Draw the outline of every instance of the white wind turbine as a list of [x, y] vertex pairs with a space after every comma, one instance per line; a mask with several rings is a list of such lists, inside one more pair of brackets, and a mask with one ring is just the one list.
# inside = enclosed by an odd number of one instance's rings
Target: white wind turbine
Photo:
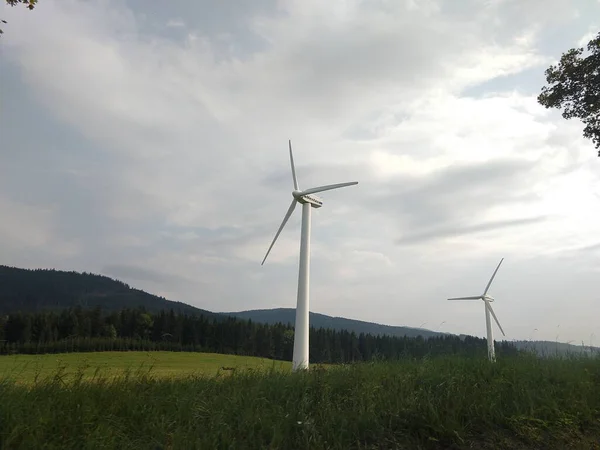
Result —
[[487, 293], [494, 278], [504, 258], [502, 258], [489, 281], [482, 295], [476, 296], [454, 298], [450, 298], [447, 300], [481, 300], [484, 302], [485, 308], [486, 325], [487, 335], [488, 357], [490, 361], [495, 362], [495, 352], [492, 328], [490, 317], [490, 312], [503, 335], [506, 336], [492, 308], [491, 303], [495, 299], [487, 294]]
[[309, 361], [309, 282], [311, 215], [311, 207], [320, 208], [323, 204], [322, 200], [312, 194], [358, 184], [356, 181], [316, 187], [301, 191], [298, 186], [290, 139], [289, 150], [291, 167], [294, 189], [292, 193], [293, 199], [287, 212], [261, 264], [263, 265], [275, 242], [298, 203], [302, 203], [302, 217], [300, 251], [299, 271], [297, 297], [292, 370], [307, 369]]

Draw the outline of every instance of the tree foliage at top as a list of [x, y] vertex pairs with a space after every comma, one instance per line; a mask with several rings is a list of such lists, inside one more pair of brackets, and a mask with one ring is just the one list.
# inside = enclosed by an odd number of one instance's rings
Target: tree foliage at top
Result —
[[[15, 6], [18, 4], [23, 4], [30, 10], [34, 9], [35, 6], [37, 2], [37, 0], [6, 0], [7, 4], [10, 6]], [[0, 22], [1, 22], [5, 24], [8, 23], [4, 20], [0, 20]], [[2, 35], [3, 31], [0, 27], [0, 35], [1, 33]]]
[[538, 97], [538, 102], [547, 108], [563, 109], [562, 115], [565, 119], [580, 118], [585, 125], [583, 132], [584, 137], [591, 140], [599, 151], [598, 155], [600, 158], [600, 31], [587, 45], [588, 55], [584, 56], [584, 47], [573, 48], [563, 54], [558, 64], [550, 66], [545, 73], [548, 85], [543, 87], [541, 93]]
[[34, 9], [35, 6], [37, 2], [37, 0], [6, 0], [8, 5], [12, 6], [16, 6], [18, 4], [25, 4], [26, 7], [31, 10]]

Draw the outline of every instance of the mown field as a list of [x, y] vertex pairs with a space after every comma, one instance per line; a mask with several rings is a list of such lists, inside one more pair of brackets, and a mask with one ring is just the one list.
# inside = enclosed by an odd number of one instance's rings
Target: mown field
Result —
[[76, 378], [86, 380], [121, 377], [127, 374], [137, 376], [150, 373], [155, 378], [183, 377], [197, 375], [216, 375], [225, 368], [270, 370], [274, 369], [291, 371], [291, 363], [260, 358], [208, 353], [176, 352], [157, 351], [155, 352], [106, 352], [0, 356], [0, 380], [11, 380], [20, 384], [30, 384], [57, 377], [64, 381], [72, 381]]
[[[262, 361], [248, 362], [247, 367], [261, 370], [238, 370], [230, 376], [214, 376], [226, 356], [175, 353], [164, 357], [179, 361], [184, 372], [173, 378], [170, 371], [138, 370], [127, 376], [106, 379], [100, 374], [86, 379], [75, 376], [67, 380], [49, 363], [44, 381], [32, 379], [26, 383], [6, 380], [0, 383], [0, 436], [2, 448], [19, 449], [265, 449], [451, 449], [600, 449], [600, 359], [536, 359], [532, 357], [501, 359], [493, 365], [484, 360], [450, 357], [411, 361], [366, 363], [313, 370], [307, 373], [290, 373], [289, 368]], [[200, 367], [202, 358], [219, 359], [205, 364], [205, 371], [186, 372], [193, 363]], [[128, 361], [146, 356], [125, 352]], [[89, 358], [104, 358], [108, 355], [94, 354]], [[193, 358], [184, 363], [181, 358]]]

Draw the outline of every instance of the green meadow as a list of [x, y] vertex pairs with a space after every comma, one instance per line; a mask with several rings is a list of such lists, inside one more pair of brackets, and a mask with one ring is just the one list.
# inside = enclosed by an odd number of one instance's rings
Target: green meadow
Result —
[[[1, 448], [15, 449], [341, 449], [600, 449], [600, 358], [540, 359], [527, 356], [500, 358], [495, 365], [478, 358], [445, 357], [332, 366], [326, 370], [318, 367], [304, 373], [290, 373], [289, 364], [258, 359], [206, 354], [122, 352], [0, 358], [1, 367], [9, 374], [21, 373], [20, 377], [6, 376], [0, 384], [0, 430]], [[237, 367], [234, 371], [223, 371], [221, 367]]]
[[229, 372], [233, 369], [238, 370], [250, 369], [261, 370], [271, 369], [291, 371], [291, 363], [260, 358], [208, 353], [178, 352], [157, 351], [153, 352], [103, 352], [0, 356], [0, 379], [13, 381], [19, 384], [29, 384], [59, 377], [64, 382], [76, 379], [88, 380], [147, 374], [151, 374], [155, 378], [178, 378], [196, 375], [214, 376], [220, 373]]
[[286, 361], [273, 361], [269, 359], [211, 353], [173, 352], [97, 352], [93, 353], [69, 353], [34, 355], [22, 355], [0, 356], [0, 380], [9, 381], [19, 384], [31, 384], [57, 379], [67, 382], [77, 379], [85, 380], [121, 378], [125, 376], [138, 376], [151, 374], [156, 379], [189, 377], [190, 376], [213, 376], [232, 372], [232, 370], [291, 370], [291, 363]]

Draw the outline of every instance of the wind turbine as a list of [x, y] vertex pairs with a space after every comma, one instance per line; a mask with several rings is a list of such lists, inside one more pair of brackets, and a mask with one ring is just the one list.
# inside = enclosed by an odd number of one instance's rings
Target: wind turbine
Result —
[[495, 314], [491, 304], [495, 299], [487, 294], [487, 293], [494, 278], [504, 258], [503, 257], [495, 270], [486, 287], [482, 295], [477, 296], [450, 298], [447, 300], [481, 300], [484, 302], [485, 308], [486, 325], [487, 335], [488, 357], [490, 361], [495, 362], [495, 352], [491, 322], [490, 317], [490, 312], [503, 335], [506, 336]]
[[261, 264], [262, 266], [285, 225], [295, 209], [297, 203], [302, 203], [302, 217], [297, 301], [295, 324], [292, 370], [307, 369], [309, 360], [309, 285], [310, 253], [311, 213], [311, 208], [320, 208], [323, 204], [322, 199], [312, 194], [358, 184], [357, 181], [322, 186], [301, 190], [298, 185], [290, 139], [289, 146], [290, 161], [293, 181], [292, 202]]

